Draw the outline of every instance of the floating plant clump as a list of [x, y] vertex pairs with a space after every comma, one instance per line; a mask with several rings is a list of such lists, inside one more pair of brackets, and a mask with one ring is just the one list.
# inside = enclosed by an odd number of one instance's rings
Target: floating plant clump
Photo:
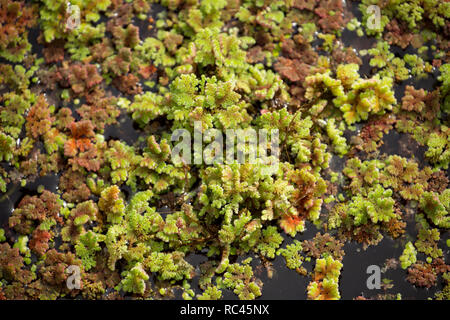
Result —
[[321, 0], [0, 0], [0, 300], [29, 299], [273, 299], [450, 299], [450, 266], [447, 262], [449, 252], [450, 204], [449, 172], [450, 156], [450, 2], [439, 0], [358, 1]]

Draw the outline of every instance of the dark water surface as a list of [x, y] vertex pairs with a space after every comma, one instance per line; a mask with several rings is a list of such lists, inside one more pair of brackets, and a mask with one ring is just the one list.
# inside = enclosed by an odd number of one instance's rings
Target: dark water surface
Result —
[[[344, 247], [345, 253], [339, 287], [342, 299], [352, 299], [357, 296], [362, 295], [369, 297], [384, 293], [401, 293], [403, 299], [424, 299], [434, 296], [435, 292], [443, 288], [439, 277], [437, 286], [429, 289], [416, 288], [406, 281], [407, 271], [398, 267], [395, 271], [391, 269], [382, 274], [382, 278], [392, 280], [393, 288], [386, 290], [367, 290], [366, 281], [369, 276], [366, 272], [368, 265], [376, 265], [383, 267], [387, 259], [393, 258], [398, 259], [402, 252], [406, 242], [416, 238], [417, 233], [414, 218], [410, 217], [407, 223], [407, 234], [400, 239], [394, 240], [386, 236], [378, 245], [369, 247], [365, 251], [361, 245], [354, 242], [346, 243]], [[288, 269], [285, 265], [284, 258], [277, 256], [273, 262], [274, 272], [270, 280], [265, 269], [257, 270], [257, 276], [264, 282], [261, 299], [306, 299], [306, 288], [311, 279], [307, 276], [301, 276], [296, 271]], [[23, 187], [17, 184], [10, 184], [6, 194], [0, 194], [0, 227], [6, 228], [10, 214], [24, 196], [28, 194], [36, 194], [38, 186], [43, 185], [48, 190], [56, 192], [59, 181], [58, 174], [39, 178]], [[417, 159], [421, 167], [427, 164], [424, 158], [425, 148], [420, 146], [406, 134], [391, 131], [384, 138], [384, 143], [380, 149], [380, 154], [396, 154], [406, 157]], [[107, 127], [104, 134], [106, 140], [113, 139], [120, 139], [129, 144], [133, 144], [141, 137], [145, 135], [133, 122], [128, 114], [122, 113], [117, 124]], [[357, 49], [367, 49], [373, 47], [376, 43], [373, 38], [359, 37], [353, 32], [345, 30], [342, 36], [342, 40], [346, 46], [351, 46]], [[418, 88], [433, 90], [437, 85], [436, 73], [426, 79], [418, 81], [411, 79], [396, 85], [396, 98], [400, 101], [406, 85], [414, 84]], [[296, 235], [298, 240], [312, 239], [318, 231], [312, 224], [308, 222], [306, 232]], [[36, 43], [36, 39], [38, 35], [37, 29], [33, 29], [29, 35], [35, 53], [42, 57], [42, 46]], [[204, 254], [198, 253], [188, 255], [187, 260], [195, 266], [208, 260]], [[444, 258], [446, 262], [450, 250], [444, 243], [449, 237], [449, 231], [441, 230], [441, 247], [444, 252]], [[342, 170], [345, 160], [334, 156], [330, 166], [335, 171]], [[141, 38], [151, 34], [145, 22], [137, 20], [135, 23], [140, 29]], [[371, 69], [367, 63], [369, 59], [363, 58], [365, 64], [360, 68], [361, 73], [370, 77]], [[55, 105], [60, 106], [60, 90], [46, 93], [55, 100]], [[314, 270], [314, 260], [303, 264], [308, 271]], [[230, 292], [224, 292], [224, 299], [237, 299], [236, 295]], [[395, 48], [395, 52], [399, 55], [410, 52], [411, 47], [403, 51], [399, 48]], [[292, 242], [292, 238], [286, 236], [284, 246]], [[197, 289], [198, 279], [193, 280], [193, 289]], [[424, 255], [418, 254], [418, 260], [424, 260]], [[359, 15], [356, 8], [352, 8], [355, 15]], [[258, 258], [254, 258], [254, 263], [258, 264]], [[114, 94], [120, 96], [116, 89]], [[161, 12], [160, 6], [156, 12]], [[74, 110], [75, 106], [69, 106]]]

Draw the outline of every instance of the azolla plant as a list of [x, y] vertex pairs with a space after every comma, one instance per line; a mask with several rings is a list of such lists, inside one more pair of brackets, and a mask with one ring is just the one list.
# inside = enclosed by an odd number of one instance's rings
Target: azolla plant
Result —
[[[448, 231], [450, 227], [448, 173], [450, 158], [450, 61], [449, 56], [450, 2], [434, 0], [362, 1], [318, 0], [44, 0], [34, 1], [0, 0], [0, 299], [48, 299], [71, 298], [96, 299], [153, 299], [176, 298], [210, 300], [235, 296], [242, 300], [264, 297], [265, 281], [276, 281], [275, 273], [289, 272], [292, 276], [308, 278], [301, 299], [380, 299], [415, 298], [414, 292], [436, 299], [449, 299]], [[346, 253], [358, 246], [359, 254], [390, 242], [396, 249], [381, 270], [396, 269], [401, 282], [405, 279], [419, 291], [400, 292], [386, 277], [378, 292], [366, 290], [366, 282], [361, 283], [362, 297], [342, 295], [347, 264], [357, 265], [367, 277], [365, 261], [345, 259]], [[217, 157], [217, 144], [226, 132], [277, 132], [278, 144], [262, 143], [255, 152], [258, 156], [265, 150], [278, 159], [270, 171], [265, 161], [239, 161], [228, 157], [223, 161], [199, 160], [196, 147]], [[194, 162], [172, 156], [179, 146], [173, 132], [194, 143]], [[255, 151], [249, 143], [235, 149], [237, 153]], [[276, 260], [287, 270], [274, 269]]]

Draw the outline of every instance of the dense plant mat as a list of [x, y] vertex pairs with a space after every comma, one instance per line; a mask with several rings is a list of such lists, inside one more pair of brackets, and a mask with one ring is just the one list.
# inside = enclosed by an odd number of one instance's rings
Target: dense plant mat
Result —
[[[449, 54], [450, 2], [441, 0], [342, 1], [336, 0], [75, 0], [0, 1], [0, 299], [167, 299], [275, 298], [282, 299], [450, 299], [450, 268], [447, 262], [449, 248], [450, 198], [448, 179], [450, 156], [450, 58]], [[279, 131], [279, 167], [270, 173], [263, 163], [215, 163], [174, 161], [172, 133], [180, 128], [191, 134], [252, 128]], [[370, 280], [370, 264], [383, 280]], [[203, 138], [203, 148], [211, 141]]]

